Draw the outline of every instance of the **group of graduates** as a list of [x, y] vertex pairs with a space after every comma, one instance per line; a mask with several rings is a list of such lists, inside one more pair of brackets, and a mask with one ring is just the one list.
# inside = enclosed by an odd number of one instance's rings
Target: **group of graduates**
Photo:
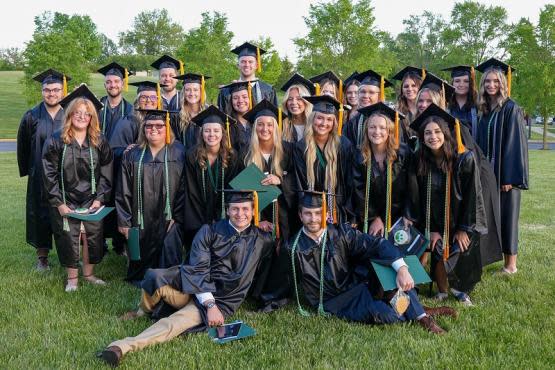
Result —
[[[68, 76], [50, 69], [34, 78], [42, 84], [43, 101], [24, 115], [18, 133], [18, 160], [21, 177], [27, 175], [27, 242], [37, 249], [37, 269], [47, 270], [53, 235], [60, 264], [67, 269], [66, 292], [77, 290], [80, 259], [84, 279], [94, 284], [107, 284], [93, 273], [105, 253], [105, 238], [111, 238], [114, 251], [125, 256], [130, 230], [139, 228], [139, 259], [129, 259], [126, 280], [142, 288], [140, 308], [123, 316], [128, 319], [147, 314], [159, 321], [139, 335], [111, 343], [101, 356], [115, 366], [127, 352], [170, 339], [182, 333], [222, 324], [249, 295], [259, 300], [263, 312], [281, 308], [293, 296], [302, 315], [310, 315], [301, 305], [304, 299], [320, 314], [331, 314], [349, 320], [376, 324], [412, 320], [434, 333], [444, 333], [432, 318], [438, 315], [456, 316], [450, 307], [429, 308], [421, 306], [401, 251], [387, 237], [396, 220], [421, 232], [430, 243], [419, 259], [424, 266], [430, 258], [430, 273], [438, 288], [435, 300], [444, 301], [450, 293], [464, 305], [473, 305], [469, 295], [480, 280], [483, 266], [504, 258], [503, 274], [516, 274], [520, 191], [528, 188], [528, 157], [523, 112], [510, 97], [513, 68], [493, 57], [475, 68], [483, 74], [478, 89], [474, 66], [451, 66], [451, 84], [423, 68], [406, 67], [391, 78], [400, 82], [396, 105], [385, 103], [385, 89], [394, 84], [372, 70], [355, 72], [344, 81], [330, 71], [308, 79], [296, 72], [281, 88], [285, 96], [280, 106], [274, 87], [256, 78], [263, 50], [247, 42], [231, 51], [237, 55], [240, 79], [221, 87], [216, 106], [206, 104], [205, 74], [184, 73], [182, 62], [165, 54], [151, 65], [159, 71], [159, 81], [128, 82], [130, 71], [115, 62], [102, 68], [107, 95], [100, 100], [83, 84], [66, 96]], [[277, 186], [282, 192], [267, 208], [258, 209], [258, 193], [249, 189], [231, 190], [230, 181], [252, 164], [266, 175], [260, 184]], [[393, 292], [377, 289], [370, 261], [392, 267], [397, 273], [397, 285], [409, 302], [402, 311], [394, 309]], [[111, 205], [117, 210], [102, 221], [90, 222], [68, 217], [71, 212], [96, 209]], [[137, 97], [133, 105], [121, 96], [128, 84], [137, 86]]]

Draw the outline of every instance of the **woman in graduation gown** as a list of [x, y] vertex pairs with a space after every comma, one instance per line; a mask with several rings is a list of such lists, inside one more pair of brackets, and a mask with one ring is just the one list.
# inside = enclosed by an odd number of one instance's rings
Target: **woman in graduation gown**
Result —
[[326, 95], [331, 96], [338, 101], [341, 94], [340, 93], [340, 89], [342, 89], [342, 80], [332, 71], [327, 71], [309, 79], [315, 86], [315, 95]]
[[359, 98], [358, 91], [360, 83], [355, 77], [359, 74], [356, 70], [352, 74], [343, 81], [344, 94], [343, 95], [343, 104], [349, 108], [348, 112], [345, 115], [345, 120], [347, 123], [353, 113], [357, 111]]
[[[100, 132], [97, 111], [102, 105], [86, 85], [82, 85], [59, 103], [66, 108], [61, 131], [57, 131], [45, 142], [42, 161], [44, 186], [50, 206], [50, 217], [60, 264], [66, 268], [67, 276], [66, 292], [77, 291], [79, 259], [83, 256], [83, 278], [94, 284], [106, 284], [93, 275], [94, 267], [103, 259], [103, 221], [81, 221], [67, 216], [68, 213], [90, 209], [98, 209], [109, 199], [112, 186], [112, 168], [113, 154], [107, 141]], [[83, 254], [79, 251], [83, 244]]]
[[231, 145], [238, 154], [244, 151], [248, 148], [252, 130], [252, 125], [244, 118], [244, 114], [251, 109], [253, 105], [252, 90], [251, 84], [247, 81], [238, 81], [222, 87], [219, 89], [227, 89], [230, 93], [230, 105], [227, 106], [229, 111], [225, 112], [228, 116], [232, 117], [235, 123], [230, 126]]
[[500, 201], [501, 217], [501, 238], [505, 265], [501, 271], [509, 274], [517, 272], [518, 232], [518, 224], [520, 209], [521, 190], [527, 190], [529, 185], [528, 178], [528, 147], [526, 135], [524, 118], [522, 110], [510, 97], [510, 88], [513, 68], [502, 62], [493, 58], [475, 68], [483, 73], [480, 85], [479, 101], [480, 117], [477, 132], [477, 143], [482, 149], [486, 157], [491, 164], [497, 180], [497, 190]]
[[304, 136], [304, 132], [308, 118], [311, 112], [311, 105], [306, 103], [303, 97], [315, 95], [315, 88], [313, 83], [296, 72], [280, 89], [285, 92], [282, 108], [284, 115], [282, 134], [283, 140], [293, 143], [300, 141]]
[[402, 126], [408, 137], [405, 141], [409, 146], [411, 150], [415, 150], [417, 138], [417, 134], [410, 129], [410, 123], [416, 118], [417, 112], [417, 95], [421, 85], [426, 76], [426, 70], [423, 68], [418, 68], [411, 66], [407, 66], [393, 76], [392, 79], [397, 80], [401, 82], [397, 95], [396, 110], [403, 114], [405, 118], [402, 122]]
[[361, 150], [356, 152], [353, 164], [353, 181], [354, 189], [352, 202], [357, 218], [358, 229], [376, 236], [386, 236], [393, 223], [401, 217], [407, 217], [409, 203], [408, 178], [411, 162], [410, 149], [404, 144], [399, 144], [399, 130], [400, 120], [405, 117], [385, 104], [380, 102], [361, 109], [360, 113], [366, 118], [366, 129]]
[[477, 102], [477, 95], [475, 83], [475, 71], [472, 66], [464, 65], [460, 65], [443, 69], [445, 71], [451, 71], [451, 84], [455, 87], [455, 92], [448, 103], [448, 112], [465, 125], [475, 139], [476, 136], [478, 116], [476, 100]]
[[181, 108], [180, 113], [174, 113], [175, 118], [172, 121], [172, 127], [176, 139], [182, 143], [186, 150], [193, 147], [198, 142], [200, 134], [200, 127], [191, 120], [209, 105], [206, 104], [206, 97], [205, 80], [212, 77], [199, 74], [187, 73], [173, 78], [183, 81]]
[[[130, 259], [126, 280], [136, 283], [142, 280], [147, 269], [152, 268], [165, 268], [180, 264], [182, 260], [182, 235], [184, 195], [184, 171], [185, 151], [180, 142], [175, 140], [169, 126], [169, 112], [149, 109], [141, 129], [137, 146], [125, 153], [122, 161], [121, 178], [116, 190], [116, 205], [120, 232], [129, 240], [129, 228], [139, 228], [139, 260]], [[130, 258], [135, 253], [129, 253]]]
[[330, 96], [324, 95], [304, 98], [313, 105], [313, 111], [309, 119], [309, 124], [306, 129], [304, 139], [297, 143], [294, 150], [294, 158], [297, 180], [297, 189], [323, 191], [328, 193], [328, 218], [331, 223], [355, 222], [350, 202], [352, 187], [352, 161], [354, 156], [352, 143], [338, 132], [338, 119], [337, 114], [340, 106], [339, 102]]
[[211, 105], [192, 119], [194, 123], [201, 127], [201, 140], [192, 148], [186, 152], [185, 167], [186, 179], [185, 183], [184, 228], [184, 239], [185, 247], [188, 248], [197, 231], [205, 224], [211, 224], [215, 221], [225, 218], [225, 212], [223, 190], [229, 187], [229, 183], [240, 171], [243, 167], [235, 151], [231, 146], [230, 127], [235, 121], [217, 108]]
[[[460, 131], [460, 122], [433, 103], [411, 124], [412, 128], [419, 133], [419, 138], [422, 143], [417, 153], [412, 175], [416, 180], [409, 183], [417, 188], [410, 189], [412, 202], [409, 219], [417, 220], [417, 226], [430, 241], [432, 253], [432, 277], [437, 284], [439, 292], [435, 299], [442, 300], [447, 299], [449, 286], [453, 295], [465, 305], [472, 305], [469, 294], [480, 280], [482, 268], [480, 248], [480, 234], [486, 233], [487, 229], [478, 164], [473, 152], [464, 148]], [[456, 133], [454, 138], [451, 133], [452, 129]]]

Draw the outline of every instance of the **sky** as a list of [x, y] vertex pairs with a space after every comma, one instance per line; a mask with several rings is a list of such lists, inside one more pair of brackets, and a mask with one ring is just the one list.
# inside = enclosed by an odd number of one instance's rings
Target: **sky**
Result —
[[[308, 15], [310, 4], [315, 4], [321, 1], [295, 0], [266, 1], [238, 0], [135, 0], [131, 2], [108, 0], [82, 1], [70, 0], [18, 0], [3, 6], [9, 8], [11, 16], [4, 16], [0, 26], [0, 48], [15, 47], [25, 48], [25, 43], [31, 39], [34, 29], [34, 17], [45, 11], [56, 11], [68, 14], [89, 15], [96, 24], [98, 31], [105, 34], [117, 43], [118, 33], [130, 29], [134, 18], [141, 11], [165, 8], [169, 10], [173, 20], [186, 30], [199, 26], [202, 12], [217, 11], [226, 14], [229, 22], [228, 29], [234, 33], [233, 43], [237, 45], [249, 39], [256, 39], [260, 36], [269, 36], [275, 44], [276, 49], [282, 56], [287, 55], [290, 60], [296, 61], [296, 50], [292, 39], [306, 35], [307, 31], [303, 17]], [[420, 0], [413, 2], [398, 0], [372, 0], [377, 28], [395, 35], [403, 30], [402, 21], [412, 15], [420, 14], [426, 10], [448, 17], [455, 1], [437, 0]], [[508, 12], [508, 21], [512, 23], [524, 17], [536, 23], [541, 9], [551, 1], [544, 0], [482, 0], [483, 5], [503, 5]]]

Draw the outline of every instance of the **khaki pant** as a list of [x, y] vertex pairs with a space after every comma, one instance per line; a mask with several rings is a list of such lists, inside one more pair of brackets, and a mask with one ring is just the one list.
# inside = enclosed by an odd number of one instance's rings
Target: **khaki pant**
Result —
[[200, 313], [190, 296], [179, 291], [168, 285], [159, 288], [151, 297], [143, 290], [140, 304], [140, 308], [146, 313], [150, 313], [157, 304], [162, 300], [179, 310], [171, 315], [158, 321], [138, 335], [113, 342], [109, 346], [116, 346], [120, 348], [123, 354], [133, 351], [139, 350], [147, 346], [168, 341], [179, 335], [188, 329], [199, 325], [202, 321]]

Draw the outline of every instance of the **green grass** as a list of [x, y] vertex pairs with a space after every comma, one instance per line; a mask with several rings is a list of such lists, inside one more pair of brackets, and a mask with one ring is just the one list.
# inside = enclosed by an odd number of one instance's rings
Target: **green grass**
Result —
[[[541, 141], [543, 141], [543, 129], [543, 125], [535, 125], [532, 127], [536, 127], [542, 129], [542, 133], [540, 133], [532, 132], [530, 140]], [[547, 132], [551, 134], [555, 134], [555, 128], [551, 126], [548, 126]], [[549, 136], [548, 134], [547, 141], [550, 142], [555, 142], [555, 137]]]
[[[460, 318], [438, 320], [450, 332], [442, 337], [430, 335], [416, 325], [371, 326], [348, 323], [334, 318], [300, 318], [293, 305], [274, 314], [257, 314], [242, 307], [233, 319], [242, 319], [259, 331], [256, 337], [220, 346], [212, 343], [205, 334], [190, 335], [128, 355], [121, 366], [125, 369], [204, 368], [428, 368], [541, 369], [551, 367], [555, 360], [555, 321], [553, 313], [555, 298], [555, 275], [553, 271], [555, 256], [555, 201], [552, 191], [555, 180], [555, 158], [551, 152], [531, 151], [531, 189], [523, 195], [520, 239], [519, 273], [512, 277], [492, 276], [500, 267], [499, 263], [485, 269], [483, 279], [472, 296], [476, 307], [464, 308], [453, 301], [448, 302], [460, 310]], [[111, 253], [97, 268], [97, 275], [109, 282], [108, 287], [97, 287], [81, 283], [78, 291], [70, 295], [63, 292], [64, 274], [54, 254], [50, 257], [55, 266], [50, 273], [40, 274], [33, 271], [35, 261], [34, 250], [25, 243], [24, 207], [26, 181], [17, 177], [14, 153], [0, 153], [0, 216], [0, 324], [0, 363], [3, 369], [40, 369], [107, 368], [94, 354], [113, 340], [137, 334], [149, 325], [147, 318], [131, 322], [119, 322], [116, 317], [126, 311], [135, 308], [139, 298], [139, 291], [123, 282], [126, 260]]]

